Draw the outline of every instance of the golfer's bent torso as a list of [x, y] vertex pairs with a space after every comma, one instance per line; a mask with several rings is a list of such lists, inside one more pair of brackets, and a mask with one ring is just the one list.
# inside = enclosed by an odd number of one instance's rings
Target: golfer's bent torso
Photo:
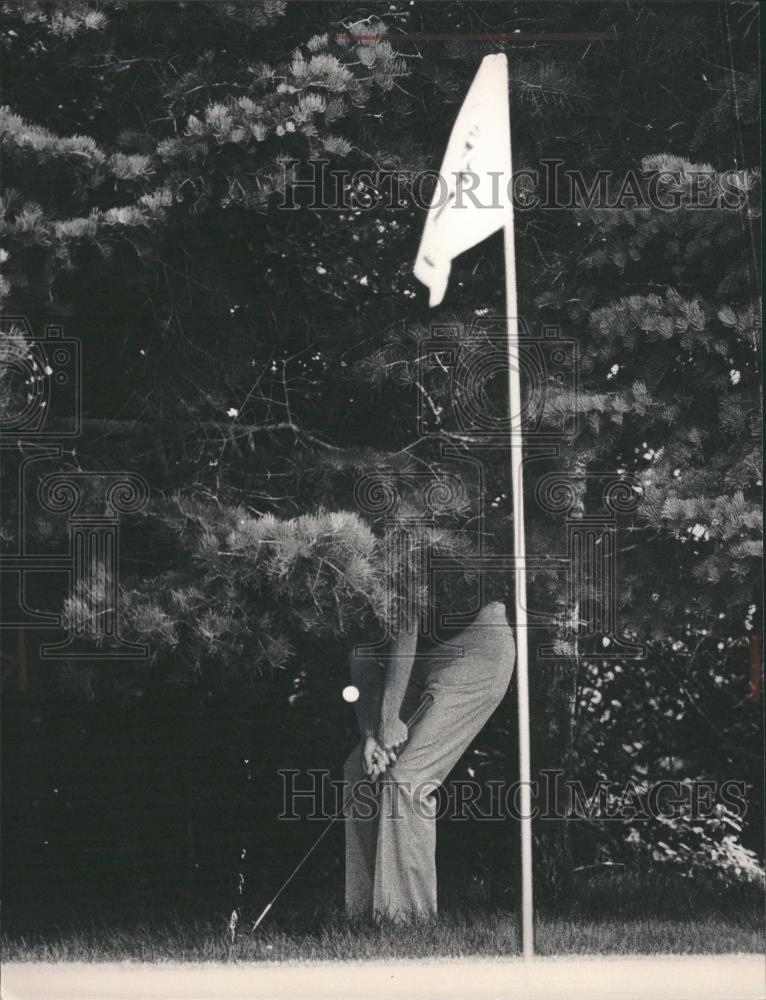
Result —
[[[434, 699], [424, 717], [412, 729], [396, 763], [379, 778], [376, 796], [371, 796], [369, 787], [346, 807], [346, 911], [351, 915], [380, 915], [405, 918], [436, 915], [437, 905], [435, 854], [435, 802], [432, 793], [444, 780], [504, 697], [511, 678], [515, 657], [513, 637], [501, 601], [484, 605], [470, 625], [450, 636], [448, 646], [432, 643], [419, 647], [399, 717], [406, 720], [426, 692]], [[346, 801], [364, 779], [360, 745], [347, 758], [344, 771]]]

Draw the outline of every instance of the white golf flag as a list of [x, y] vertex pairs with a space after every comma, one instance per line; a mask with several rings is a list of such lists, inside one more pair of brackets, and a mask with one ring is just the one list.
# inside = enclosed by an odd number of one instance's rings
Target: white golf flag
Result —
[[485, 56], [467, 94], [452, 131], [426, 222], [414, 268], [414, 275], [430, 289], [429, 305], [433, 307], [441, 302], [445, 294], [453, 259], [503, 227], [507, 223], [512, 181], [507, 59], [504, 53]]

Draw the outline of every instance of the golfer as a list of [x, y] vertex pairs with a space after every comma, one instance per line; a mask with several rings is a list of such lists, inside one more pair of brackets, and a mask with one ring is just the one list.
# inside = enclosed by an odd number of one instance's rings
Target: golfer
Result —
[[[431, 601], [429, 636], [420, 633], [421, 614], [413, 614], [397, 629], [382, 658], [362, 655], [357, 646], [349, 654], [352, 682], [361, 692], [355, 706], [362, 739], [345, 762], [346, 906], [347, 915], [383, 916], [400, 920], [437, 915], [435, 799], [433, 795], [502, 700], [508, 688], [515, 662], [515, 647], [503, 600], [492, 600], [482, 606], [467, 626], [444, 628], [444, 610]], [[434, 699], [425, 715], [409, 732], [403, 720], [409, 717], [426, 692]]]

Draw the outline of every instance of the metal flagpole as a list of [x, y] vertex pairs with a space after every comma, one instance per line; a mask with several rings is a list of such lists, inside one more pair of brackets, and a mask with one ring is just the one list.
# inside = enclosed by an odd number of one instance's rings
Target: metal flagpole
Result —
[[514, 218], [511, 188], [509, 184], [504, 238], [507, 344], [509, 367], [510, 456], [513, 511], [515, 609], [517, 657], [516, 667], [518, 714], [520, 798], [522, 906], [521, 942], [523, 958], [529, 959], [534, 953], [530, 753], [526, 571], [526, 554], [523, 499], [523, 471], [522, 414], [517, 297], [515, 259]]
[[[446, 182], [446, 193], [437, 183], [415, 263], [414, 275], [430, 289], [429, 304], [433, 308], [443, 300], [454, 258], [502, 228], [504, 232], [509, 389], [511, 481], [514, 510], [514, 571], [515, 583], [520, 777], [521, 781], [522, 954], [528, 959], [534, 954], [533, 921], [531, 809], [525, 542], [523, 500], [521, 404], [514, 237], [512, 165], [507, 59], [505, 53], [495, 53], [484, 57], [459, 113], [451, 133], [440, 174]], [[471, 198], [465, 203], [462, 196], [479, 186], [489, 206]], [[497, 201], [496, 179], [506, 176], [506, 196], [502, 202]], [[473, 177], [474, 185], [463, 193], [461, 185], [464, 177]]]

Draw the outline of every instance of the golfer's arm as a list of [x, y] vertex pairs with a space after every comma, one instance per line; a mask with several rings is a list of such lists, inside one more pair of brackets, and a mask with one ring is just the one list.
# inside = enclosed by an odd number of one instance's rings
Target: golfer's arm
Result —
[[381, 711], [381, 705], [383, 690], [383, 671], [377, 661], [371, 658], [358, 658], [352, 649], [349, 654], [350, 673], [352, 684], [359, 690], [359, 697], [355, 704], [356, 715], [360, 733], [363, 737], [374, 734], [377, 729]]
[[399, 720], [401, 707], [411, 674], [416, 650], [418, 632], [417, 623], [401, 628], [391, 640], [386, 667], [380, 714], [380, 721]]

